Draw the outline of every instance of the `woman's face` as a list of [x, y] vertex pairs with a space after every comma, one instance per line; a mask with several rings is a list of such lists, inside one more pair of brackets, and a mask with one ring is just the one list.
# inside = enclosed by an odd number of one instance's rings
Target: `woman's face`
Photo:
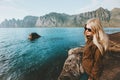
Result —
[[88, 36], [92, 36], [93, 34], [91, 27], [88, 23], [84, 28], [85, 30], [85, 35]]

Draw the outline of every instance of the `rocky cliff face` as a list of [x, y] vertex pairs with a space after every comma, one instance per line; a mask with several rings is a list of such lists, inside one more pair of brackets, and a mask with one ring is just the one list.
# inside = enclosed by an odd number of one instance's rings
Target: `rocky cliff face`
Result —
[[70, 23], [72, 25], [70, 22], [72, 21], [71, 16], [66, 14], [61, 14], [53, 12], [44, 16], [39, 17], [36, 23], [36, 26], [45, 27], [53, 27], [66, 26], [70, 26]]
[[[80, 15], [75, 15], [75, 19], [76, 21], [74, 22], [78, 22], [76, 23], [82, 26], [85, 24], [88, 19], [93, 18], [99, 18], [102, 22], [109, 23], [110, 17], [110, 11], [106, 10], [108, 9], [103, 9], [101, 6], [100, 8], [94, 11], [84, 13], [78, 14]], [[104, 26], [105, 26], [105, 25], [104, 24]]]
[[120, 26], [120, 8], [115, 8], [111, 11], [108, 10], [101, 7], [96, 10], [89, 12], [82, 13], [75, 15], [68, 15], [63, 13], [63, 14], [53, 12], [49, 14], [47, 14], [43, 16], [38, 17], [34, 16], [27, 16], [22, 20], [17, 20], [13, 19], [11, 20], [7, 20], [3, 21], [0, 25], [0, 27], [35, 27], [33, 26], [42, 27], [79, 27], [84, 26], [84, 25], [88, 19], [93, 18], [99, 18], [101, 21], [103, 26], [106, 27], [120, 27], [119, 24]]

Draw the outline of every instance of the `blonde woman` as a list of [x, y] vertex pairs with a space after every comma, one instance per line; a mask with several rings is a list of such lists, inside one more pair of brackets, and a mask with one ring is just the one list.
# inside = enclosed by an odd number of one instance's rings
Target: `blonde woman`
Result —
[[102, 61], [104, 54], [106, 51], [108, 47], [108, 38], [104, 31], [100, 21], [99, 19], [94, 18], [89, 20], [88, 20], [84, 28], [85, 30], [84, 32], [86, 43], [83, 54], [82, 63], [83, 69], [84, 67], [85, 73], [86, 73], [88, 77], [87, 80], [99, 80], [101, 73], [103, 69], [103, 63]]

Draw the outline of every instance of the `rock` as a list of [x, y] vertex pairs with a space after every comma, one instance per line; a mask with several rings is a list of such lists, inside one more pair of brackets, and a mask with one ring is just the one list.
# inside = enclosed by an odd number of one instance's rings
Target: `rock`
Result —
[[65, 62], [63, 68], [63, 69], [59, 77], [58, 76], [58, 80], [80, 80], [80, 77], [81, 73], [85, 72], [84, 71], [80, 63], [81, 63], [83, 50], [85, 48], [72, 48], [74, 49], [70, 49], [68, 52], [68, 57]]
[[36, 33], [31, 33], [28, 38], [30, 40], [34, 40], [40, 37], [42, 37]]
[[[79, 50], [75, 50], [80, 48], [77, 48], [69, 50], [68, 55], [70, 56], [66, 59], [61, 75], [60, 73], [60, 78], [59, 76], [58, 80], [79, 80], [80, 78], [81, 73], [83, 73], [84, 72], [82, 67], [80, 63], [81, 63], [81, 59], [82, 59], [80, 54], [78, 52]], [[81, 67], [81, 68], [80, 69], [80, 67]], [[77, 51], [77, 52], [76, 52], [76, 51]]]
[[[104, 64], [104, 69], [102, 74], [100, 78], [100, 80], [120, 80], [120, 76], [119, 78], [120, 74], [120, 32], [116, 32], [118, 33], [108, 34], [109, 38], [109, 45], [110, 43], [107, 53], [105, 55], [103, 60]], [[84, 48], [85, 47], [80, 47], [82, 48], [78, 48], [70, 49], [68, 52], [68, 57], [65, 62], [63, 68], [63, 69], [59, 77], [58, 76], [58, 80], [80, 80], [80, 76], [83, 71], [81, 68], [81, 59]]]

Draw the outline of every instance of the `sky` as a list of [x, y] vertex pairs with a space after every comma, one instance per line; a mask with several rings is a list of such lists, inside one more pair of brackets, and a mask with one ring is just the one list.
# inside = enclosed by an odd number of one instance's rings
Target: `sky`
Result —
[[37, 16], [42, 16], [46, 14], [49, 14], [50, 12], [65, 13], [70, 15], [77, 14], [90, 11], [98, 9], [100, 7], [102, 7], [106, 9], [111, 10], [114, 8], [120, 8], [120, 0], [0, 0], [0, 23], [6, 19], [8, 19], [8, 20], [13, 18], [18, 19], [22, 19], [26, 16], [28, 15]]

